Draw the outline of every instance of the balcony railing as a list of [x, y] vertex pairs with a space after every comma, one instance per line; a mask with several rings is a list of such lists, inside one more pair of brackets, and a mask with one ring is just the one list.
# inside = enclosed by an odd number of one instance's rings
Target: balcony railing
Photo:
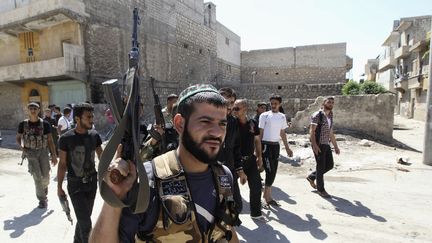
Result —
[[387, 69], [390, 68], [394, 67], [396, 64], [396, 59], [395, 59], [393, 54], [386, 57], [387, 58], [381, 59], [379, 61], [379, 70], [382, 71]]
[[421, 75], [416, 75], [409, 78], [408, 81], [408, 89], [419, 89], [423, 87], [423, 75], [419, 74]]
[[409, 51], [409, 46], [401, 46], [400, 48], [396, 49], [394, 53], [395, 59], [403, 58], [409, 55], [410, 54]]
[[394, 80], [394, 88], [399, 91], [403, 93], [403, 92], [407, 91], [408, 87], [408, 74], [401, 74], [403, 75], [399, 75], [399, 77]]
[[[85, 11], [85, 3], [81, 0], [32, 0], [27, 4], [19, 5], [7, 11], [0, 13], [0, 31], [7, 31], [16, 32], [18, 28], [25, 29], [37, 29], [38, 25], [45, 28], [50, 24], [55, 24], [55, 22], [63, 21], [68, 19], [79, 18], [83, 19], [89, 16]], [[47, 18], [52, 17], [54, 18]]]
[[62, 78], [67, 77], [85, 81], [85, 70], [84, 47], [65, 43], [63, 43], [63, 57], [61, 57], [45, 60], [8, 66], [0, 67], [0, 82], [10, 81], [31, 80], [51, 80], [57, 78]]

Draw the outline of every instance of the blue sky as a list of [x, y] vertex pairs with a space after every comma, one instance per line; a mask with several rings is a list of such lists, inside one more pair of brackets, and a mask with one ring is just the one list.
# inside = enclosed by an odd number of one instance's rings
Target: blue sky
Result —
[[216, 19], [241, 37], [241, 50], [248, 50], [274, 48], [328, 43], [347, 42], [347, 54], [354, 59], [354, 65], [349, 77], [356, 79], [364, 72], [364, 65], [368, 59], [376, 58], [380, 53], [382, 44], [391, 31], [394, 20], [406, 17], [425, 15], [432, 15], [432, 1], [428, 0], [312, 0], [301, 0], [297, 1], [287, 0], [209, 0], [216, 5]]

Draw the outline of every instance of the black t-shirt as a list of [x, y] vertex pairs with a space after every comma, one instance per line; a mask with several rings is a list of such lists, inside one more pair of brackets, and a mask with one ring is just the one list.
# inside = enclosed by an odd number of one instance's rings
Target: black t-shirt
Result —
[[50, 124], [51, 131], [52, 133], [56, 133], [56, 129], [55, 127], [57, 123], [55, 119], [50, 117], [44, 117], [46, 118], [42, 119]]
[[[39, 133], [40, 125], [40, 121], [34, 122], [28, 121], [29, 131], [30, 135], [37, 135], [41, 133]], [[51, 133], [51, 128], [50, 124], [47, 121], [43, 121], [43, 134], [45, 135]], [[27, 121], [22, 121], [21, 123], [20, 121], [18, 128], [18, 132], [19, 134], [23, 134], [24, 132], [24, 123]]]
[[66, 160], [67, 165], [68, 177], [79, 177], [88, 176], [96, 173], [95, 164], [95, 152], [96, 148], [101, 146], [102, 141], [98, 133], [94, 130], [90, 130], [85, 134], [80, 134], [75, 132], [75, 129], [72, 129], [62, 135], [59, 140], [59, 148], [67, 153]]
[[243, 124], [239, 122], [240, 140], [241, 148], [241, 152], [242, 156], [249, 156], [254, 154], [254, 150], [255, 146], [254, 141], [255, 136], [259, 135], [259, 132], [258, 123], [254, 121], [256, 120], [250, 119], [244, 124]]

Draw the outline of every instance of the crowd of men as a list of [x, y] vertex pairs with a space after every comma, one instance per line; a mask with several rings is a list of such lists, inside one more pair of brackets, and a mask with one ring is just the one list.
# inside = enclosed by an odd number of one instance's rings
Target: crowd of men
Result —
[[[29, 117], [18, 125], [17, 142], [28, 158], [29, 172], [33, 176], [40, 208], [46, 208], [50, 168], [49, 155], [53, 166], [59, 161], [57, 173], [58, 189], [57, 194], [64, 197], [63, 182], [67, 176], [67, 190], [72, 202], [77, 220], [74, 242], [239, 242], [234, 228], [242, 224], [238, 216], [244, 210], [239, 185], [247, 183], [250, 191], [249, 196], [250, 217], [254, 220], [268, 222], [261, 210], [282, 206], [272, 195], [272, 189], [277, 173], [281, 139], [288, 156], [292, 157], [293, 153], [289, 146], [285, 132], [288, 125], [286, 117], [281, 111], [282, 97], [273, 94], [267, 102], [259, 102], [256, 108], [256, 114], [248, 114], [249, 104], [247, 99], [238, 99], [235, 90], [227, 87], [217, 90], [212, 85], [201, 84], [190, 86], [178, 95], [172, 94], [167, 97], [167, 105], [163, 110], [165, 126], [151, 125], [140, 147], [140, 155], [148, 178], [150, 202], [146, 212], [135, 214], [130, 207], [116, 208], [105, 202], [93, 230], [91, 216], [97, 188], [97, 174], [95, 166], [95, 156], [102, 157], [102, 141], [93, 124], [93, 106], [88, 103], [81, 103], [73, 107], [65, 107], [61, 115], [59, 107], [53, 106], [45, 110], [43, 119], [39, 117], [40, 107], [37, 103], [28, 103]], [[333, 134], [333, 113], [334, 97], [327, 97], [323, 103], [322, 109], [311, 116], [310, 137], [317, 164], [316, 170], [305, 178], [321, 197], [331, 197], [324, 189], [323, 175], [333, 167], [333, 159], [329, 142], [333, 143], [336, 153], [340, 152]], [[137, 173], [135, 161], [126, 161], [121, 157], [123, 146], [119, 143], [116, 154], [105, 180], [116, 196], [128, 205], [136, 203]], [[109, 175], [116, 168], [126, 178], [117, 184], [111, 183]], [[265, 179], [259, 174], [265, 171]]]

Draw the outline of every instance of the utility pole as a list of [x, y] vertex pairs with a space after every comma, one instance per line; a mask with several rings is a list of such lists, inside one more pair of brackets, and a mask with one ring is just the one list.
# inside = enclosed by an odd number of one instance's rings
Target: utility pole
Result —
[[[432, 38], [431, 39], [430, 37], [429, 50], [429, 68], [428, 79], [427, 102], [427, 108], [426, 112], [427, 112], [425, 127], [425, 133], [423, 151], [423, 163], [427, 165], [431, 165], [432, 167]], [[432, 20], [431, 22], [431, 37], [432, 37]]]

